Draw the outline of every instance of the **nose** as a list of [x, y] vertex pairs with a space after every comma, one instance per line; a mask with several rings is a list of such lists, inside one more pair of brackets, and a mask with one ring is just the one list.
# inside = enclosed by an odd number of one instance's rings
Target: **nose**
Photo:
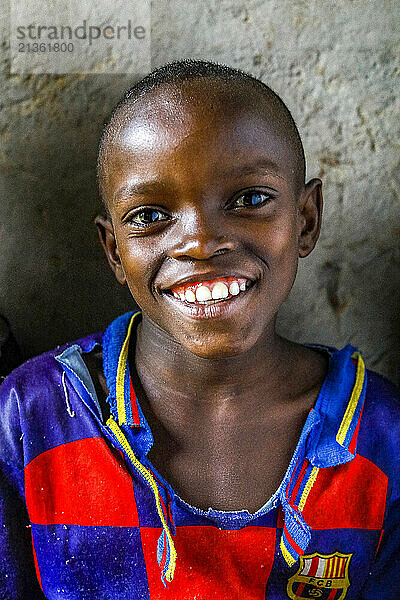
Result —
[[234, 250], [236, 246], [236, 243], [228, 232], [223, 232], [223, 217], [220, 218], [216, 215], [208, 215], [193, 210], [181, 220], [181, 225], [177, 231], [175, 231], [176, 241], [172, 246], [170, 252], [170, 256], [176, 259], [207, 260], [214, 256]]

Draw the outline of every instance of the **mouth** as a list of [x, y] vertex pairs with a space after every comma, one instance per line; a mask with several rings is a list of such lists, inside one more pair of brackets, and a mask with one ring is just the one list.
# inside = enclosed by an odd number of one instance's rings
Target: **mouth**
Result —
[[[168, 297], [183, 308], [186, 307], [192, 311], [194, 310], [199, 316], [209, 314], [204, 309], [218, 305], [228, 304], [245, 296], [251, 288], [255, 285], [256, 281], [244, 277], [229, 276], [208, 280], [187, 282], [175, 285], [170, 288], [162, 291]], [[211, 311], [210, 316], [216, 311]]]

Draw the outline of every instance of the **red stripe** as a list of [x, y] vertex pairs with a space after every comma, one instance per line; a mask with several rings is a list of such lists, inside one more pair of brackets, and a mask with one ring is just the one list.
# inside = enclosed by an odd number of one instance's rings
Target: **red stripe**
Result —
[[170, 522], [173, 526], [175, 526], [175, 522], [174, 521], [172, 511], [171, 504], [169, 501], [168, 508], [168, 514]]
[[164, 501], [160, 493], [159, 492], [159, 496], [160, 502], [162, 506], [163, 511], [165, 519], [167, 518], [167, 513], [168, 515]]
[[317, 557], [313, 557], [311, 560], [311, 564], [309, 572], [306, 576], [311, 577], [315, 576], [318, 568], [319, 562], [319, 558]]
[[299, 546], [297, 544], [293, 539], [289, 533], [287, 529], [286, 525], [284, 525], [284, 533], [293, 549], [300, 555], [302, 555], [304, 554], [304, 550]]
[[338, 559], [340, 560], [339, 574], [339, 578], [343, 578], [344, 574], [344, 572], [345, 560], [342, 558]]
[[[362, 407], [359, 419], [355, 430], [349, 445], [349, 451], [353, 454], [355, 453], [355, 449], [357, 441], [359, 426], [360, 424], [363, 407]], [[351, 359], [355, 367], [357, 367], [357, 360], [353, 358]]]
[[299, 460], [298, 458], [295, 466], [290, 480], [287, 486], [285, 491], [285, 495], [289, 503], [290, 503], [290, 500], [288, 496], [288, 491], [292, 482], [293, 479], [298, 465]]
[[31, 522], [39, 524], [64, 524], [132, 527], [139, 525], [138, 517], [131, 476], [127, 471], [119, 452], [109, 447], [103, 438], [87, 438], [58, 446], [39, 455], [25, 467], [25, 482], [26, 502]]
[[381, 532], [378, 543], [375, 553], [375, 557], [377, 555], [382, 539], [384, 531], [384, 529], [382, 529]]
[[300, 595], [303, 591], [306, 584], [304, 583], [300, 583], [296, 591], [296, 597], [299, 597]]
[[341, 566], [342, 562], [340, 558], [341, 557], [336, 557], [336, 578], [340, 578], [341, 577], [340, 572], [341, 574]]
[[164, 535], [164, 545], [162, 559], [160, 565], [161, 571], [163, 571], [165, 567], [167, 556], [167, 541], [165, 533]]
[[292, 502], [294, 503], [296, 499], [297, 494], [303, 479], [305, 471], [307, 470], [308, 465], [308, 461], [306, 458], [305, 461], [304, 461], [300, 472], [296, 483], [293, 489], [293, 491], [291, 497]]
[[325, 567], [324, 578], [330, 579], [330, 574], [332, 566], [332, 563], [330, 559], [328, 559], [327, 558]]
[[330, 559], [331, 563], [331, 567], [330, 578], [335, 578], [336, 568], [337, 561], [337, 557], [335, 556]]
[[353, 435], [349, 445], [349, 451], [353, 454], [355, 454], [355, 452], [357, 441], [360, 424], [364, 406], [364, 404], [363, 404], [358, 421]]
[[328, 600], [332, 600], [334, 599], [336, 595], [338, 590], [336, 589], [332, 589], [327, 599]]
[[341, 573], [342, 573], [341, 575], [342, 579], [345, 575], [345, 571], [347, 562], [347, 559], [343, 558], [342, 561], [342, 568]]
[[[172, 512], [171, 503], [171, 497], [168, 490], [162, 483], [152, 469], [148, 467], [148, 469], [151, 473], [156, 481], [159, 485], [165, 492], [167, 496], [168, 505], [166, 509], [163, 499], [160, 493], [160, 498], [164, 511], [165, 516], [166, 520], [168, 515], [169, 520], [172, 525], [175, 526], [175, 524]], [[168, 508], [168, 513], [167, 511]]]
[[130, 397], [132, 414], [133, 426], [140, 426], [140, 418], [138, 408], [138, 404], [136, 395], [133, 386], [132, 382], [132, 378], [130, 376]]
[[164, 485], [154, 471], [148, 466], [149, 467], [147, 467], [150, 472], [160, 487], [165, 491], [167, 495], [169, 500], [170, 500], [170, 496], [168, 491]]
[[35, 569], [38, 581], [41, 589], [43, 590], [40, 571], [38, 563], [37, 556], [34, 544], [32, 530], [31, 528], [32, 541], [32, 545], [34, 562]]
[[341, 560], [339, 557], [336, 557], [335, 577], [336, 578], [340, 578], [340, 574]]
[[279, 505], [277, 512], [277, 528], [283, 528], [284, 524], [284, 512], [282, 508], [282, 505]]

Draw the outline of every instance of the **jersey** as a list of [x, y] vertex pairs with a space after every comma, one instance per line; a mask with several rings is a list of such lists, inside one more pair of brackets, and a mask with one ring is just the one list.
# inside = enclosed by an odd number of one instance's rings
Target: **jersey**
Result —
[[[400, 407], [398, 393], [392, 384], [374, 372], [366, 370], [360, 354], [350, 345], [340, 350], [318, 346], [329, 355], [329, 370], [315, 404], [309, 414], [288, 469], [278, 489], [257, 512], [200, 510], [184, 501], [146, 458], [155, 442], [136, 396], [127, 358], [130, 335], [134, 335], [140, 314], [129, 313], [116, 319], [106, 330], [30, 360], [11, 373], [0, 387], [0, 599], [5, 600], [123, 600], [127, 599], [222, 600], [274, 600], [314, 598], [325, 600], [392, 600], [400, 598]], [[102, 346], [111, 415], [104, 423], [93, 383], [81, 355]]]

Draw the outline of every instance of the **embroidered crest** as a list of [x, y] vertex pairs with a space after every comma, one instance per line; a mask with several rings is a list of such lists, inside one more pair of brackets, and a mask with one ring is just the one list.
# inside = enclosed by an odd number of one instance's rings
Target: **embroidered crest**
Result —
[[348, 575], [349, 564], [353, 554], [343, 554], [336, 551], [334, 554], [324, 555], [316, 553], [309, 555], [304, 555], [299, 558], [300, 564], [296, 573], [289, 579], [287, 587], [287, 593], [290, 599], [295, 600], [314, 598], [321, 600], [344, 600], [350, 583]]

